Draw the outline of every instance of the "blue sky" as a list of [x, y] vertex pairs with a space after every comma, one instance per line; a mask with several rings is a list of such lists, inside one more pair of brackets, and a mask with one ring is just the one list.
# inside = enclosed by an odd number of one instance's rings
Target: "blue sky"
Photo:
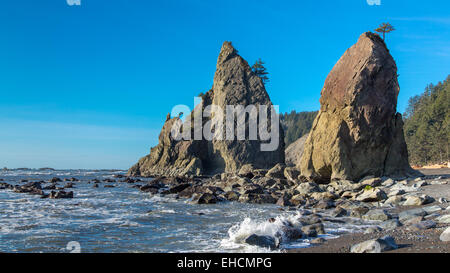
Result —
[[226, 40], [232, 41], [244, 58], [252, 64], [260, 56], [266, 63], [271, 81], [266, 86], [273, 102], [279, 105], [281, 111], [310, 111], [319, 109], [320, 92], [327, 74], [346, 49], [356, 42], [360, 34], [373, 29], [382, 22], [388, 21], [396, 27], [396, 31], [387, 36], [388, 47], [397, 62], [401, 90], [399, 96], [398, 111], [403, 113], [409, 96], [421, 93], [427, 84], [444, 80], [450, 71], [450, 2], [446, 0], [427, 1], [409, 0], [381, 0], [381, 6], [369, 6], [365, 0], [317, 0], [313, 1], [253, 0], [167, 0], [163, 1], [81, 0], [81, 6], [68, 6], [65, 0], [8, 0], [1, 3], [0, 14], [0, 167], [109, 168], [126, 169], [149, 151], [150, 147], [157, 143], [157, 137], [167, 114], [177, 104], [193, 105], [193, 96], [209, 90], [212, 84], [216, 61], [222, 43]]

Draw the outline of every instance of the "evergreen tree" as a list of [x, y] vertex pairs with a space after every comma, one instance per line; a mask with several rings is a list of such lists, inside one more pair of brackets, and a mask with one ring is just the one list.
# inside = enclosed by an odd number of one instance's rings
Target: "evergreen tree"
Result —
[[259, 58], [252, 67], [252, 71], [258, 76], [261, 78], [264, 84], [270, 81], [267, 75], [269, 74], [267, 71], [266, 67], [264, 65], [265, 63]]
[[415, 96], [409, 99], [408, 106], [404, 115], [405, 121], [404, 127], [405, 139], [407, 143], [410, 162], [416, 165], [423, 165], [448, 162], [449, 158], [450, 122], [450, 74], [443, 83], [439, 82], [436, 86], [431, 84], [426, 87], [424, 92], [420, 96]]
[[383, 34], [383, 40], [385, 40], [385, 34], [388, 33], [389, 33], [395, 30], [395, 28], [389, 23], [383, 23], [376, 29], [375, 30], [375, 31]]
[[280, 115], [281, 123], [284, 130], [285, 136], [285, 142], [286, 148], [290, 144], [306, 134], [308, 134], [311, 129], [314, 120], [317, 115], [318, 111], [310, 112], [301, 112], [291, 111], [291, 113], [287, 113]]

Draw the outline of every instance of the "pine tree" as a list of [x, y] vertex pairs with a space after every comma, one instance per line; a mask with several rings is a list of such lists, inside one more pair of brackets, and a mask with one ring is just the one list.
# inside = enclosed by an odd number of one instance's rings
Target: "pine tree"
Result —
[[444, 163], [449, 160], [450, 122], [450, 75], [446, 80], [435, 85], [429, 84], [421, 95], [412, 97], [409, 101], [408, 106], [406, 110], [404, 127], [405, 139], [407, 143], [410, 162], [417, 165], [424, 165], [438, 163]]
[[297, 112], [293, 110], [289, 113], [287, 113], [280, 115], [281, 120], [280, 121], [285, 134], [285, 142], [286, 148], [290, 144], [306, 134], [308, 134], [312, 127], [313, 122], [318, 113], [317, 111], [311, 112]]
[[259, 58], [252, 67], [252, 71], [258, 76], [261, 78], [264, 84], [270, 81], [267, 75], [269, 74], [267, 71], [266, 67], [264, 65], [265, 63]]
[[383, 34], [383, 40], [385, 40], [385, 34], [388, 33], [389, 33], [395, 30], [395, 28], [389, 23], [383, 23], [376, 29], [375, 30], [375, 31]]

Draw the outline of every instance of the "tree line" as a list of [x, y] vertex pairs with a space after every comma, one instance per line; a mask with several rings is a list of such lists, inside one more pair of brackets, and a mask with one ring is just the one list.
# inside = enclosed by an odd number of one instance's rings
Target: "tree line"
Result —
[[280, 121], [285, 134], [285, 142], [286, 148], [290, 144], [295, 141], [299, 138], [306, 134], [308, 134], [312, 127], [313, 122], [319, 111], [307, 112], [297, 112], [293, 110], [289, 113], [285, 113], [280, 115]]
[[411, 164], [420, 166], [441, 163], [445, 163], [449, 161], [450, 118], [450, 74], [444, 82], [440, 82], [436, 85], [430, 84], [426, 86], [425, 90], [422, 94], [414, 96], [409, 99], [407, 109], [403, 116], [404, 120], [404, 129], [405, 139], [408, 147], [409, 159]]

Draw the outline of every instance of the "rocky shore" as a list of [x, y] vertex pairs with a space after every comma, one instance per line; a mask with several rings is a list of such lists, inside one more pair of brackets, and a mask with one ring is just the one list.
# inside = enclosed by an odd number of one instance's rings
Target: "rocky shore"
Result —
[[[400, 89], [396, 64], [384, 40], [374, 33], [366, 32], [361, 35], [356, 43], [345, 52], [328, 75], [321, 93], [320, 103], [321, 107], [309, 134], [285, 149], [282, 143], [276, 151], [267, 153], [254, 149], [260, 142], [238, 141], [175, 141], [169, 133], [171, 124], [177, 121], [168, 117], [160, 135], [159, 144], [146, 156], [130, 169], [128, 174], [132, 176], [155, 176], [153, 180], [138, 189], [154, 194], [173, 195], [177, 198], [188, 198], [190, 203], [207, 204], [229, 201], [259, 204], [267, 203], [279, 205], [283, 210], [298, 211], [297, 219], [279, 221], [280, 233], [273, 236], [254, 234], [242, 239], [248, 244], [277, 249], [282, 242], [306, 238], [319, 245], [323, 240], [319, 236], [325, 233], [325, 223], [347, 224], [353, 221], [374, 224], [366, 230], [366, 234], [379, 234], [373, 240], [350, 246], [349, 252], [381, 252], [401, 249], [397, 241], [404, 237], [380, 236], [391, 230], [409, 235], [420, 232], [440, 231], [442, 241], [447, 241], [449, 231], [440, 230], [449, 224], [447, 205], [449, 186], [449, 172], [439, 175], [431, 174], [426, 176], [410, 167], [401, 114], [397, 112], [397, 100]], [[205, 95], [199, 108], [209, 104], [233, 103], [245, 106], [254, 103], [271, 105], [270, 100], [263, 85], [229, 42], [225, 42], [219, 55], [213, 88]], [[278, 219], [267, 219], [274, 222]]]
[[[276, 250], [284, 243], [304, 239], [313, 244], [313, 248], [293, 250], [297, 252], [384, 252], [389, 251], [448, 252], [450, 237], [450, 171], [446, 170], [426, 170], [422, 174], [409, 166], [401, 114], [396, 112], [398, 91], [397, 67], [383, 40], [373, 33], [368, 32], [361, 35], [357, 43], [346, 51], [330, 73], [322, 90], [321, 108], [309, 134], [285, 149], [282, 128], [276, 138], [280, 145], [274, 151], [261, 151], [262, 140], [175, 140], [172, 134], [172, 126], [180, 122], [180, 118], [168, 115], [160, 134], [158, 145], [152, 148], [150, 153], [129, 169], [127, 176], [117, 175], [112, 179], [86, 181], [94, 188], [115, 187], [116, 183], [128, 183], [133, 188], [150, 195], [170, 197], [198, 205], [216, 204], [222, 202], [237, 202], [255, 204], [277, 204], [281, 211], [296, 212], [291, 218], [269, 218], [266, 222], [276, 225], [276, 232], [270, 235], [255, 233], [237, 239], [241, 243]], [[227, 105], [272, 105], [263, 83], [230, 42], [224, 42], [218, 58], [213, 88], [204, 95], [201, 102], [187, 118], [195, 117], [196, 113], [211, 104], [223, 107]], [[80, 182], [75, 178], [55, 178], [45, 181], [22, 181], [17, 186], [0, 181], [0, 188], [55, 199], [76, 197], [73, 191]], [[324, 240], [329, 225], [342, 226], [354, 224], [368, 228], [362, 233], [347, 235], [344, 229], [338, 239]], [[199, 121], [204, 125], [210, 123], [208, 118]]]
[[[27, 179], [23, 179], [17, 183], [13, 184], [4, 181], [4, 179], [0, 179], [0, 190], [11, 190], [17, 193], [23, 193], [40, 196], [40, 198], [61, 199], [74, 198], [74, 189], [76, 189], [78, 183], [85, 183], [92, 184], [94, 188], [99, 188], [99, 184], [106, 183], [102, 186], [105, 188], [115, 187], [113, 183], [126, 183], [130, 184], [143, 181], [140, 179], [134, 179], [126, 177], [122, 175], [117, 175], [115, 179], [107, 179], [101, 180], [95, 179], [91, 181], [81, 181], [75, 177], [62, 179], [58, 177], [54, 177], [46, 181], [41, 180], [39, 181], [30, 181]], [[140, 184], [136, 187], [139, 188]]]
[[347, 234], [335, 239], [331, 239], [320, 244], [316, 244], [308, 248], [304, 248], [289, 250], [290, 253], [351, 253], [352, 246], [357, 245], [361, 243], [388, 236], [392, 237], [397, 247], [392, 249], [383, 251], [385, 253], [450, 253], [450, 246], [448, 242], [442, 242], [440, 237], [444, 230], [443, 228], [437, 228], [411, 232], [407, 228], [403, 227], [394, 230], [382, 231], [375, 233], [368, 234], [364, 233]]
[[[450, 253], [450, 204], [444, 201], [450, 199], [450, 187], [449, 182], [450, 170], [447, 168], [443, 169], [429, 170], [423, 170], [424, 173], [433, 173], [446, 176], [439, 179], [427, 176], [423, 179], [427, 184], [422, 186], [417, 189], [417, 193], [428, 195], [434, 200], [429, 204], [410, 206], [404, 206], [404, 203], [393, 206], [384, 206], [380, 208], [385, 210], [390, 214], [391, 220], [379, 220], [375, 222], [378, 228], [370, 228], [364, 232], [347, 234], [343, 235], [338, 238], [324, 241], [320, 244], [313, 244], [311, 247], [291, 250], [288, 252], [297, 253], [339, 253], [362, 252], [410, 253]], [[387, 237], [391, 237], [395, 245], [387, 248], [377, 247], [375, 241]], [[412, 186], [416, 183], [410, 183]]]
[[[221, 174], [210, 177], [174, 177], [132, 178], [119, 175], [109, 179], [86, 181], [80, 181], [76, 178], [53, 178], [46, 181], [29, 181], [24, 179], [17, 186], [1, 181], [0, 188], [24, 194], [39, 195], [43, 198], [76, 198], [76, 191], [78, 183], [89, 183], [94, 188], [116, 187], [121, 182], [144, 193], [157, 196], [166, 196], [193, 204], [213, 204], [230, 201], [257, 204], [269, 203], [279, 205], [280, 215], [284, 211], [297, 213], [295, 217], [283, 220], [272, 218], [267, 219], [267, 223], [273, 223], [280, 227], [274, 236], [251, 234], [241, 240], [246, 244], [278, 250], [281, 243], [291, 242], [301, 239], [307, 239], [312, 244], [311, 248], [288, 250], [298, 252], [448, 252], [449, 245], [450, 207], [450, 169], [422, 170], [426, 176], [396, 180], [386, 177], [365, 177], [359, 181], [337, 180], [327, 184], [320, 184], [304, 181], [299, 172], [292, 168], [280, 164], [269, 170], [254, 169], [249, 166], [243, 166], [238, 175]], [[324, 240], [323, 234], [327, 233], [326, 229], [331, 223], [337, 226], [352, 225], [367, 225], [365, 232], [348, 234], [344, 230], [337, 239]]]
[[363, 243], [372, 241], [387, 236], [392, 237], [397, 247], [382, 251], [389, 253], [450, 253], [450, 204], [444, 200], [450, 200], [450, 169], [446, 168], [440, 168], [438, 169], [421, 169], [420, 171], [426, 175], [423, 179], [426, 183], [416, 190], [422, 194], [428, 195], [433, 198], [433, 202], [425, 205], [407, 206], [402, 206], [402, 204], [388, 208], [391, 212], [394, 220], [399, 220], [402, 225], [392, 229], [381, 228], [389, 221], [378, 221], [380, 229], [359, 233], [346, 234], [334, 239], [306, 248], [291, 250], [288, 252], [301, 253], [347, 253], [352, 252], [352, 247]]
[[[254, 234], [245, 239], [246, 243], [276, 249], [282, 240], [294, 240], [308, 237], [315, 246], [324, 242], [328, 245], [335, 243], [325, 241], [319, 235], [325, 234], [323, 222], [350, 223], [359, 219], [374, 224], [362, 234], [349, 235], [336, 239], [337, 248], [329, 251], [350, 251], [352, 245], [341, 246], [341, 244], [367, 239], [380, 239], [385, 235], [390, 235], [395, 245], [385, 248], [377, 246], [374, 251], [370, 241], [352, 252], [368, 252], [399, 251], [409, 245], [421, 247], [413, 248], [419, 251], [425, 247], [432, 251], [447, 250], [448, 238], [444, 231], [450, 224], [450, 212], [448, 200], [450, 200], [450, 171], [437, 170], [438, 176], [427, 170], [428, 175], [421, 177], [396, 180], [386, 177], [365, 177], [359, 181], [335, 180], [328, 184], [319, 184], [308, 182], [293, 168], [279, 164], [269, 170], [253, 169], [249, 166], [243, 166], [238, 175], [218, 175], [208, 178], [203, 177], [177, 178], [158, 177], [138, 189], [142, 191], [165, 195], [171, 195], [175, 198], [188, 198], [190, 203], [199, 204], [208, 204], [229, 201], [234, 201], [259, 204], [264, 203], [278, 204], [282, 210], [299, 212], [299, 218], [294, 222], [285, 221], [279, 238]], [[434, 242], [435, 247], [421, 246], [421, 238], [435, 238], [426, 242]], [[324, 251], [328, 248], [318, 246], [304, 251]], [[276, 219], [268, 219], [269, 222]]]

